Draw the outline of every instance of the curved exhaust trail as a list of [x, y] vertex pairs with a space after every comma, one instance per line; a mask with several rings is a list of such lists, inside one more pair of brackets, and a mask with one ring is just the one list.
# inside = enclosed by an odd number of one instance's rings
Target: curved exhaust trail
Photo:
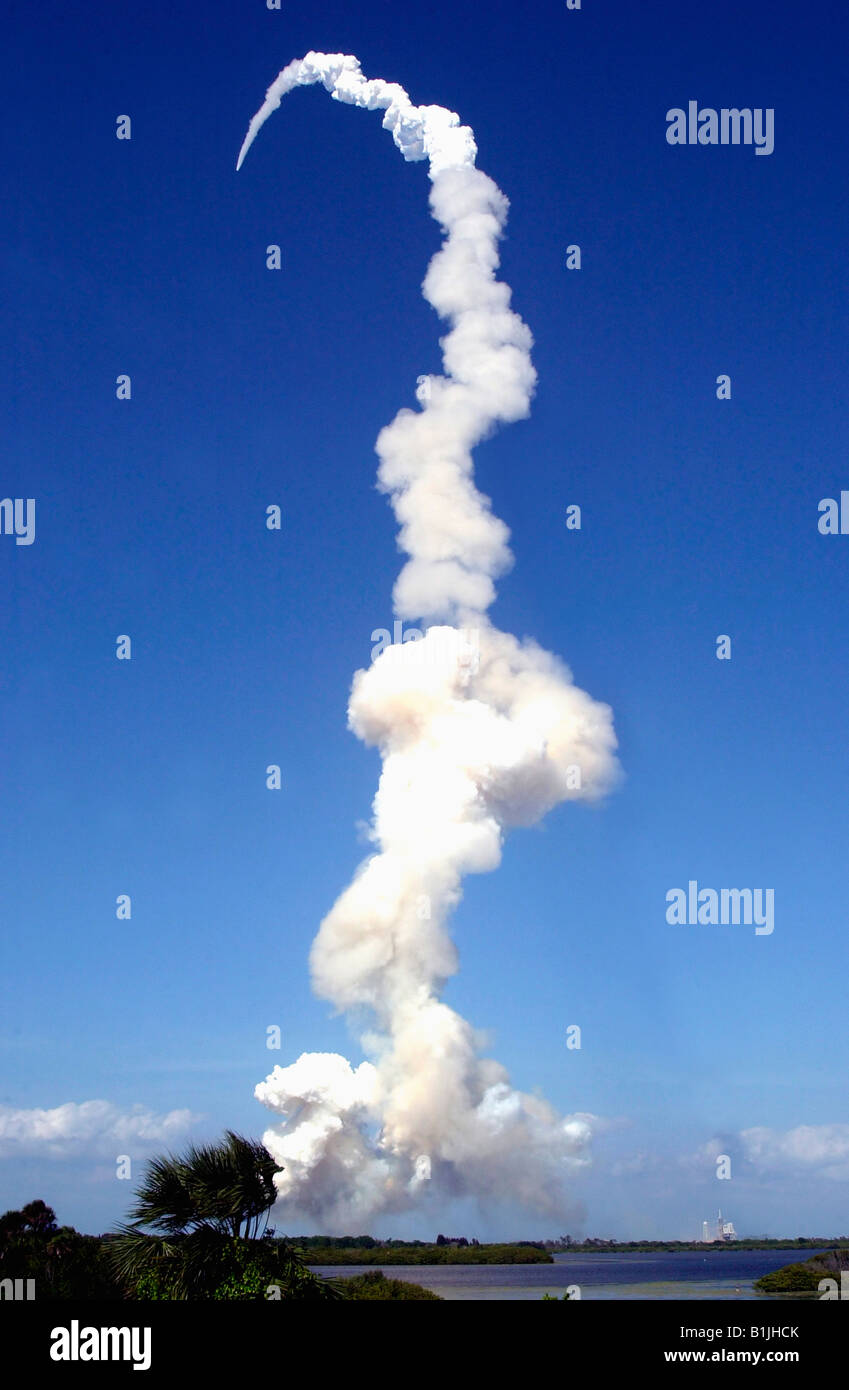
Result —
[[360, 1042], [369, 1059], [355, 1068], [337, 1054], [305, 1054], [255, 1087], [257, 1097], [284, 1118], [263, 1140], [282, 1167], [275, 1180], [281, 1201], [331, 1231], [420, 1203], [465, 1196], [560, 1216], [569, 1210], [565, 1179], [585, 1166], [596, 1118], [583, 1113], [561, 1118], [543, 1098], [514, 1090], [502, 1065], [479, 1055], [479, 1039], [468, 1022], [439, 999], [442, 986], [457, 969], [457, 953], [445, 923], [460, 900], [463, 876], [497, 868], [506, 828], [533, 824], [562, 800], [598, 800], [619, 778], [611, 710], [576, 687], [566, 666], [532, 642], [497, 631], [487, 617], [496, 577], [510, 566], [509, 532], [473, 481], [472, 449], [498, 425], [527, 416], [536, 381], [530, 330], [510, 307], [510, 288], [495, 278], [508, 199], [476, 165], [474, 132], [444, 107], [415, 106], [399, 84], [366, 79], [355, 56], [312, 52], [281, 70], [247, 129], [237, 170], [265, 121], [294, 87], [321, 83], [336, 100], [384, 113], [383, 121], [406, 160], [429, 160], [432, 213], [443, 229], [445, 242], [429, 264], [422, 293], [450, 329], [441, 341], [444, 373], [420, 379], [418, 412], [404, 407], [378, 437], [378, 486], [388, 494], [400, 526], [399, 547], [408, 556], [393, 590], [395, 613], [427, 627], [423, 639], [388, 646], [352, 680], [348, 725], [364, 742], [379, 747], [383, 763], [371, 830], [372, 852], [322, 923], [310, 954], [314, 989], [342, 1010], [368, 1011], [374, 1024]]

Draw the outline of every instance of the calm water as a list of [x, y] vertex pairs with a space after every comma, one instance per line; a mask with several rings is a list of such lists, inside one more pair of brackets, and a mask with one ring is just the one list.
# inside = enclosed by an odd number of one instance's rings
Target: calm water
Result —
[[815, 1251], [697, 1252], [554, 1254], [555, 1264], [529, 1265], [329, 1266], [314, 1267], [319, 1274], [331, 1277], [353, 1276], [370, 1268], [380, 1268], [387, 1276], [421, 1284], [449, 1300], [540, 1300], [545, 1292], [562, 1296], [569, 1284], [579, 1284], [583, 1300], [715, 1300], [742, 1301], [758, 1299], [774, 1302], [776, 1297], [758, 1293], [752, 1286], [753, 1280], [784, 1265], [809, 1258]]

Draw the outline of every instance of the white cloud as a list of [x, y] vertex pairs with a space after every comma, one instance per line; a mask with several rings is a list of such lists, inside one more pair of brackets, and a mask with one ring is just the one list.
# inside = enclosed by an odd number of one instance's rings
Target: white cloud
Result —
[[757, 1127], [713, 1136], [696, 1151], [682, 1156], [679, 1161], [682, 1167], [693, 1172], [710, 1173], [720, 1155], [729, 1155], [736, 1173], [767, 1178], [814, 1176], [840, 1181], [849, 1179], [849, 1124], [837, 1123], [820, 1125], [801, 1125], [785, 1130]]
[[84, 1155], [112, 1156], [125, 1150], [130, 1152], [171, 1141], [182, 1134], [200, 1118], [185, 1108], [160, 1114], [138, 1105], [125, 1110], [105, 1100], [92, 1100], [80, 1103], [70, 1102], [51, 1109], [19, 1109], [0, 1105], [0, 1158], [24, 1156], [66, 1157]]
[[789, 1130], [780, 1131], [762, 1127], [755, 1127], [742, 1131], [739, 1136], [746, 1160], [761, 1171], [810, 1173], [815, 1171], [822, 1177], [839, 1180], [849, 1179], [849, 1123], [812, 1126], [801, 1125]]
[[619, 1154], [606, 1166], [603, 1158], [598, 1161], [599, 1172], [607, 1171], [614, 1177], [636, 1177], [676, 1168], [690, 1179], [715, 1176], [717, 1159], [722, 1155], [729, 1155], [735, 1176], [766, 1179], [814, 1176], [837, 1181], [849, 1181], [849, 1124], [837, 1123], [818, 1125], [801, 1125], [785, 1130], [757, 1127], [716, 1134], [697, 1148], [677, 1154], [644, 1148]]

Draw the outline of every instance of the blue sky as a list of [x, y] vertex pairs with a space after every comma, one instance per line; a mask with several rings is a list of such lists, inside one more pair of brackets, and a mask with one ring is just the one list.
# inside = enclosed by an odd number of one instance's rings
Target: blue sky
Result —
[[[605, 1119], [592, 1170], [575, 1185], [576, 1234], [693, 1238], [719, 1204], [744, 1234], [843, 1234], [849, 1173], [846, 1012], [846, 616], [849, 537], [818, 534], [818, 501], [846, 489], [845, 15], [839, 5], [716, 4], [702, 14], [667, 3], [480, 4], [463, 0], [406, 10], [386, 3], [166, 6], [130, 11], [89, 3], [84, 17], [50, 1], [11, 16], [3, 182], [6, 330], [2, 337], [3, 496], [37, 499], [35, 544], [0, 535], [3, 933], [0, 1118], [0, 1208], [41, 1196], [81, 1229], [105, 1229], [125, 1215], [132, 1184], [115, 1180], [115, 1160], [233, 1128], [259, 1134], [270, 1118], [251, 1093], [273, 1064], [312, 1050], [357, 1054], [346, 1023], [311, 995], [306, 956], [318, 925], [360, 860], [380, 762], [345, 727], [351, 674], [369, 661], [373, 629], [392, 626], [391, 588], [400, 565], [392, 513], [374, 486], [374, 438], [439, 361], [439, 324], [419, 289], [440, 234], [428, 215], [426, 167], [403, 162], [379, 122], [312, 89], [292, 94], [235, 176], [245, 126], [280, 67], [311, 49], [357, 53], [367, 73], [403, 83], [415, 101], [448, 105], [476, 130], [480, 164], [512, 201], [501, 272], [534, 336], [539, 385], [532, 414], [477, 450], [477, 482], [511, 529], [515, 569], [501, 581], [493, 620], [563, 656], [583, 689], [612, 705], [626, 780], [600, 809], [568, 805], [508, 839], [499, 872], [470, 879], [453, 927], [462, 961], [445, 999], [490, 1036], [515, 1085]], [[775, 108], [775, 150], [669, 146], [665, 113], [693, 98], [703, 105]], [[666, 893], [688, 881], [775, 889], [775, 930], [666, 923]], [[537, 1219], [462, 1211], [479, 1235], [559, 1234]], [[378, 1233], [433, 1234], [431, 1213], [383, 1225]], [[95, 1100], [108, 1106], [41, 1122], [31, 1112]], [[716, 1181], [716, 1152], [731, 1154], [732, 1181]], [[114, 659], [119, 633], [132, 635], [133, 661]], [[132, 921], [115, 919], [117, 894], [132, 894]], [[269, 503], [283, 507], [282, 532], [264, 528]], [[132, 375], [132, 401], [116, 401], [115, 378]], [[582, 245], [582, 270], [565, 269], [567, 244]], [[132, 116], [132, 141], [115, 140], [115, 118]], [[282, 791], [265, 789], [267, 764], [281, 765]], [[267, 244], [282, 246], [282, 270], [265, 269]], [[715, 659], [717, 634], [732, 636], [732, 660]], [[568, 504], [581, 504], [582, 531], [565, 529]], [[732, 376], [732, 399], [716, 400], [718, 374]], [[270, 1024], [283, 1030], [280, 1054], [264, 1046]], [[572, 1023], [583, 1029], [580, 1052], [564, 1046]]]

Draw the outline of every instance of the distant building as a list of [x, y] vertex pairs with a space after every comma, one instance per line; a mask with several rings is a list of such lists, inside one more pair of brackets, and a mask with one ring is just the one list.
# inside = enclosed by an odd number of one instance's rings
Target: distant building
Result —
[[719, 1241], [733, 1241], [738, 1239], [736, 1231], [732, 1222], [724, 1220], [720, 1209], [716, 1223], [702, 1221], [702, 1243], [711, 1243]]

